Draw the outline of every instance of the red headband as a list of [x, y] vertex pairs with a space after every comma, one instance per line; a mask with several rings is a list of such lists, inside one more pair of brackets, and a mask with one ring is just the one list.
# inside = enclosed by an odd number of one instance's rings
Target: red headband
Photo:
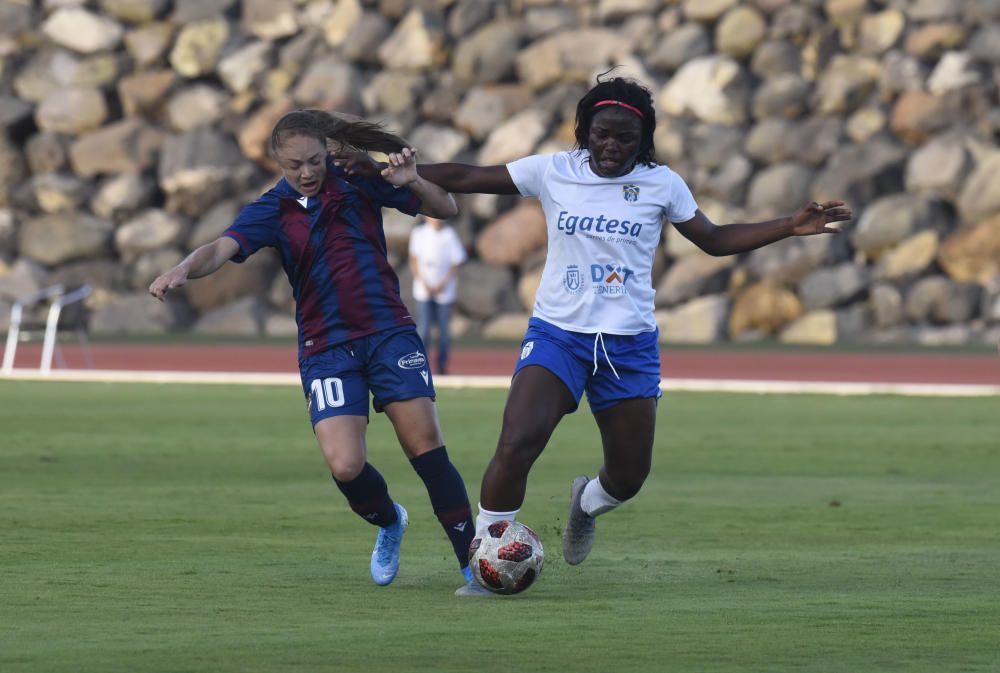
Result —
[[620, 101], [608, 99], [595, 103], [591, 108], [595, 108], [607, 105], [616, 105], [627, 109], [637, 114], [640, 118], [644, 119], [644, 113], [637, 108], [629, 104]]

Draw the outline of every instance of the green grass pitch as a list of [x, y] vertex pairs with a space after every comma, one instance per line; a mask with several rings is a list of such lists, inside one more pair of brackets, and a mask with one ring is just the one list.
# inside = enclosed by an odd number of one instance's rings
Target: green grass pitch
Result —
[[[459, 572], [418, 479], [399, 450], [386, 419], [372, 416], [369, 454], [411, 516], [400, 575], [389, 588], [372, 585], [367, 566], [375, 531], [351, 514], [329, 478], [308, 426], [300, 393], [294, 388], [23, 383], [0, 381], [0, 670], [5, 673], [305, 671], [440, 672], [545, 671], [817, 671], [1000, 671], [1000, 402], [994, 399], [666, 394], [660, 405], [653, 474], [638, 499], [599, 521], [596, 547], [586, 563], [572, 568], [561, 561], [560, 538], [570, 480], [600, 463], [596, 427], [585, 410], [566, 419], [533, 471], [521, 520], [536, 529], [546, 546], [548, 564], [536, 585], [516, 598], [456, 599]], [[495, 443], [505, 392], [443, 390], [438, 403], [449, 448], [476, 501], [480, 476]]]

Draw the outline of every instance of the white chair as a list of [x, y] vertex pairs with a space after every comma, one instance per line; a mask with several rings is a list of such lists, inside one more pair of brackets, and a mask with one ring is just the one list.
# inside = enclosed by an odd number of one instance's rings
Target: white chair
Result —
[[[86, 284], [68, 293], [63, 285], [59, 284], [44, 289], [30, 295], [18, 298], [12, 307], [1, 372], [5, 374], [12, 374], [18, 343], [31, 340], [33, 324], [25, 322], [25, 309], [47, 301], [51, 302], [44, 325], [44, 333], [42, 353], [39, 370], [43, 374], [50, 374], [53, 357], [57, 360], [60, 367], [65, 367], [64, 359], [56, 347], [60, 317], [64, 307], [81, 301], [91, 294], [91, 288]], [[90, 351], [84, 324], [80, 321], [74, 328], [88, 367], [94, 367]]]

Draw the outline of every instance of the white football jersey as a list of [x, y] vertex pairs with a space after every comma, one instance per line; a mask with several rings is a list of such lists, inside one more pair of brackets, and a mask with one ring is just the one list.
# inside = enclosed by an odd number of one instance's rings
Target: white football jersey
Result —
[[532, 314], [565, 330], [584, 333], [635, 334], [655, 329], [652, 266], [664, 219], [674, 222], [686, 222], [696, 215], [697, 205], [686, 183], [668, 167], [636, 165], [630, 173], [609, 179], [595, 174], [590, 167], [588, 150], [529, 156], [506, 165], [521, 195], [539, 198], [547, 220], [548, 240], [547, 258]]

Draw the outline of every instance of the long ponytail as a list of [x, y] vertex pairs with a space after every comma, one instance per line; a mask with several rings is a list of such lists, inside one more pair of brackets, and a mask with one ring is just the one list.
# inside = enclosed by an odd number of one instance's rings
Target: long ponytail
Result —
[[337, 151], [357, 150], [361, 151], [396, 152], [409, 146], [405, 139], [388, 131], [380, 124], [357, 119], [350, 119], [314, 108], [292, 110], [279, 119], [272, 131], [270, 145], [273, 154], [289, 136], [300, 135], [315, 138], [324, 144], [332, 143]]

